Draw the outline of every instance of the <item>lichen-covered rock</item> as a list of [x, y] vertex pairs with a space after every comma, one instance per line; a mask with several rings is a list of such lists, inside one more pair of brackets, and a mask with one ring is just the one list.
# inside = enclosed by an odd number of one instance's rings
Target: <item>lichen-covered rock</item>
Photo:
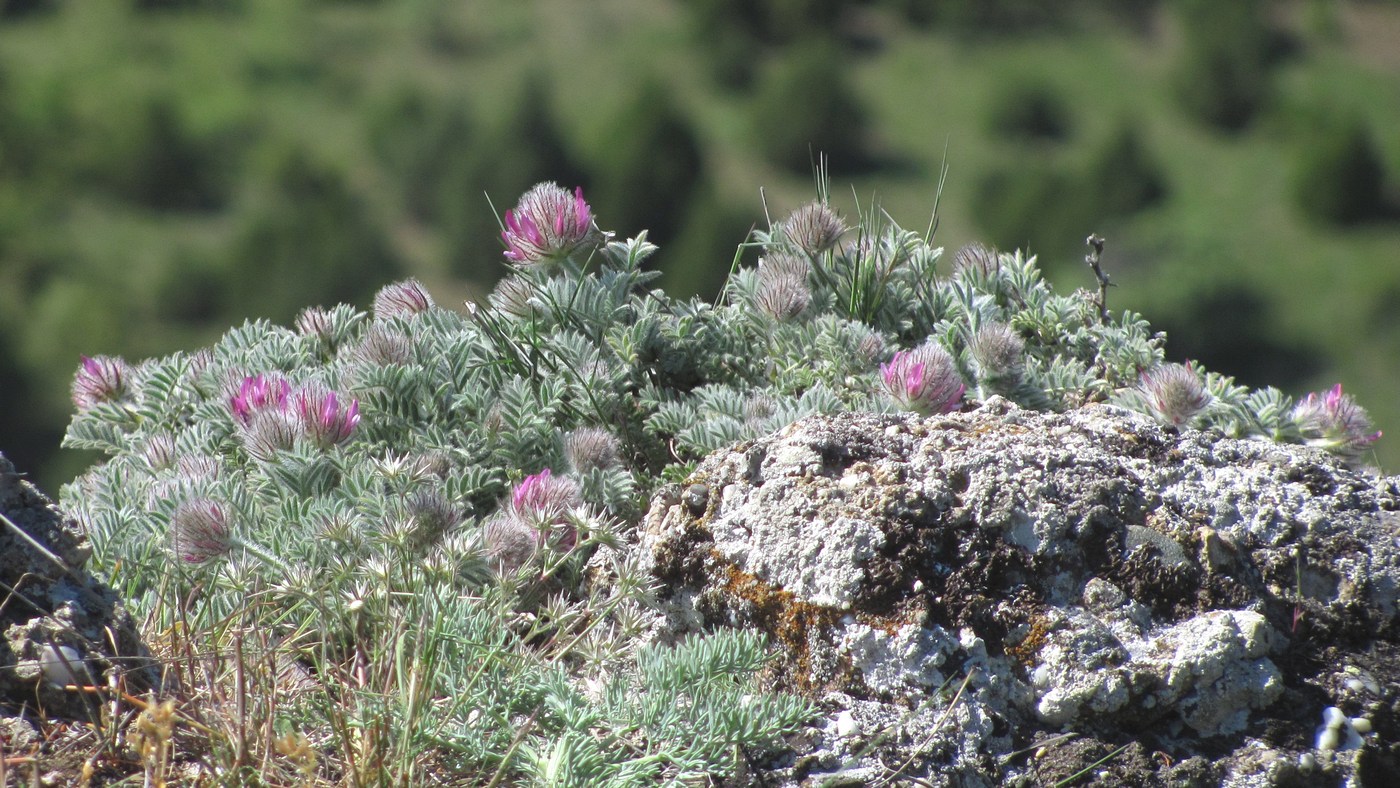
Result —
[[0, 572], [0, 708], [7, 713], [33, 708], [47, 717], [91, 718], [97, 710], [95, 696], [68, 687], [78, 683], [104, 686], [120, 672], [126, 692], [140, 694], [157, 680], [132, 620], [113, 590], [99, 582], [84, 569], [91, 550], [77, 523], [63, 516], [43, 494], [20, 476], [6, 457], [0, 455]]
[[[686, 485], [661, 492], [643, 524], [640, 549], [663, 590], [663, 641], [722, 625], [766, 632], [780, 651], [773, 682], [818, 699], [825, 715], [767, 775], [775, 784], [865, 784], [914, 778], [936, 785], [1051, 784], [1090, 766], [1087, 783], [1187, 785], [1364, 784], [1369, 776], [1400, 773], [1400, 479], [1364, 475], [1313, 449], [1164, 428], [1120, 409], [1095, 405], [1060, 415], [1027, 411], [995, 397], [976, 411], [938, 416], [855, 414], [807, 418], [772, 436], [714, 454], [699, 465]], [[1335, 706], [1370, 732], [1345, 739], [1358, 747], [1318, 747], [1324, 709]]]

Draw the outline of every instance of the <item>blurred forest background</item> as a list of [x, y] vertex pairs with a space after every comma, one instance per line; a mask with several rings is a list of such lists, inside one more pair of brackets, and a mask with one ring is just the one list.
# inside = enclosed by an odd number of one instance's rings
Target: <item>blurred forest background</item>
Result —
[[1391, 434], [1376, 445], [1382, 467], [1400, 472], [1400, 3], [1322, 0], [593, 0], [0, 0], [0, 448], [51, 492], [94, 458], [57, 449], [71, 410], [67, 386], [81, 354], [120, 354], [131, 360], [201, 346], [251, 316], [287, 323], [303, 305], [347, 301], [363, 307], [380, 285], [414, 274], [449, 308], [484, 292], [503, 271], [495, 218], [541, 178], [583, 187], [603, 227], [627, 236], [649, 227], [670, 292], [713, 294], [750, 227], [781, 216], [813, 195], [812, 149], [830, 156], [834, 201], [849, 216], [875, 201], [907, 228], [926, 228], [947, 156], [937, 241], [951, 251], [972, 240], [1034, 251], [1060, 287], [1091, 286], [1082, 243], [1091, 231], [1106, 235], [1111, 308], [1134, 308], [1170, 334], [1169, 355], [1296, 394], [1341, 381]]

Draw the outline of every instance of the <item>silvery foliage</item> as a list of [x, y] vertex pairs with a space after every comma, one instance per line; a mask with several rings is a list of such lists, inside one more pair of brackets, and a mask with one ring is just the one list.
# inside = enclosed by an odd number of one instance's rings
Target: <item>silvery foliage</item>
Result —
[[[734, 271], [718, 303], [676, 299], [649, 287], [656, 275], [642, 267], [655, 248], [645, 236], [607, 244], [588, 260], [517, 270], [490, 305], [365, 313], [349, 306], [308, 310], [296, 330], [257, 320], [231, 330], [210, 350], [149, 360], [133, 369], [130, 396], [81, 410], [68, 430], [64, 445], [109, 455], [63, 491], [64, 504], [91, 529], [96, 562], [126, 597], [148, 614], [193, 597], [211, 621], [243, 614], [287, 639], [313, 630], [331, 652], [402, 616], [405, 598], [433, 606], [431, 630], [402, 634], [439, 665], [434, 740], [467, 769], [495, 768], [512, 756], [511, 768], [570, 784], [650, 784], [733, 769], [736, 745], [760, 746], [798, 725], [812, 709], [790, 697], [757, 692], [749, 680], [764, 662], [760, 641], [726, 634], [672, 651], [637, 648], [647, 627], [649, 581], [625, 558], [613, 560], [611, 586], [585, 582], [584, 564], [598, 545], [621, 545], [655, 485], [682, 476], [705, 453], [820, 412], [892, 409], [878, 371], [896, 350], [935, 340], [951, 354], [975, 399], [997, 394], [1034, 409], [1062, 409], [1109, 399], [1143, 410], [1139, 376], [1162, 363], [1164, 338], [1133, 312], [1102, 320], [1091, 293], [1055, 294], [1030, 256], [991, 253], [985, 264], [940, 271], [941, 248], [870, 210], [839, 244], [806, 251], [777, 224], [751, 240], [765, 255], [802, 255], [810, 264], [807, 308], [775, 314], [757, 307], [761, 280], [753, 267]], [[576, 544], [542, 546], [534, 563], [511, 575], [497, 571], [484, 525], [508, 498], [512, 482], [545, 468], [566, 469], [565, 437], [579, 427], [604, 427], [617, 438], [622, 466], [585, 468], [576, 478], [587, 506], [572, 514]], [[295, 386], [317, 384], [357, 399], [362, 421], [344, 444], [326, 447], [300, 441], [285, 449], [248, 453], [228, 409], [229, 391], [247, 376], [277, 373]], [[1221, 375], [1203, 376], [1213, 402], [1194, 422], [1229, 432], [1299, 440], [1288, 399], [1276, 391], [1250, 392]], [[228, 559], [190, 566], [171, 558], [171, 514], [193, 497], [221, 503], [235, 532]], [[1009, 329], [1019, 340], [995, 371], [973, 338]], [[523, 747], [512, 739], [525, 718], [533, 721]]]

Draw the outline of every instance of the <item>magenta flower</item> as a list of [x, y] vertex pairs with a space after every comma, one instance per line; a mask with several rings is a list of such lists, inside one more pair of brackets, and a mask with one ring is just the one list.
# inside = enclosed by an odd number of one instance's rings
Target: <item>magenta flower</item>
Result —
[[1187, 424], [1209, 405], [1212, 399], [1198, 373], [1187, 365], [1170, 363], [1159, 365], [1143, 373], [1138, 387], [1145, 400], [1150, 414], [1161, 424], [1180, 427]]
[[230, 397], [230, 410], [237, 421], [244, 426], [249, 425], [255, 412], [266, 410], [284, 410], [291, 390], [290, 384], [280, 377], [259, 375], [244, 378], [237, 393]]
[[352, 399], [348, 407], [343, 408], [337, 394], [322, 386], [314, 384], [302, 389], [296, 395], [296, 407], [304, 430], [319, 447], [327, 449], [344, 442], [352, 434], [360, 419], [357, 399]]
[[79, 368], [75, 375], [72, 386], [72, 399], [78, 410], [86, 410], [102, 403], [119, 401], [130, 393], [130, 382], [132, 370], [129, 364], [119, 357], [101, 356], [90, 357], [82, 356]]
[[1380, 431], [1375, 431], [1367, 413], [1348, 395], [1344, 394], [1340, 382], [1324, 394], [1310, 393], [1294, 409], [1293, 416], [1309, 445], [1317, 446], [1345, 457], [1355, 459], [1383, 435]]
[[515, 209], [506, 211], [502, 236], [506, 249], [504, 256], [518, 267], [525, 268], [563, 260], [578, 250], [595, 245], [602, 235], [594, 227], [590, 206], [583, 198], [581, 186], [572, 195], [553, 182], [542, 182], [523, 195]]
[[555, 523], [561, 521], [568, 511], [582, 503], [581, 493], [576, 482], [566, 477], [554, 476], [549, 468], [527, 477], [516, 486], [512, 494], [511, 509], [535, 523]]
[[555, 544], [561, 549], [569, 550], [577, 543], [577, 534], [569, 519], [569, 512], [583, 503], [581, 491], [577, 483], [566, 477], [554, 476], [548, 468], [539, 473], [526, 477], [513, 489], [510, 508], [504, 513], [506, 517], [516, 519], [534, 528], [542, 545], [552, 534], [556, 538]]
[[940, 346], [930, 341], [915, 349], [898, 351], [888, 363], [881, 365], [882, 380], [887, 391], [901, 408], [918, 412], [925, 415], [947, 413], [957, 409], [966, 387], [951, 355]]

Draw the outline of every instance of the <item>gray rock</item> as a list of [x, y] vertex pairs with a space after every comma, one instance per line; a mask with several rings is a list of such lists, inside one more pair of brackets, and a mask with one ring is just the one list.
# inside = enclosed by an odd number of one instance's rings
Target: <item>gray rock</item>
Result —
[[[1164, 428], [1118, 408], [1092, 405], [1063, 415], [1026, 411], [996, 397], [975, 411], [922, 419], [912, 415], [847, 414], [808, 418], [776, 434], [711, 455], [680, 488], [661, 491], [644, 521], [638, 547], [663, 590], [664, 621], [655, 637], [664, 643], [722, 625], [763, 630], [778, 650], [773, 684], [817, 700], [824, 714], [764, 776], [773, 785], [867, 784], [916, 779], [932, 785], [1051, 784], [1102, 760], [1080, 784], [1204, 785], [1365, 784], [1371, 776], [1400, 773], [1400, 543], [1400, 479], [1362, 474], [1314, 449]], [[1358, 749], [1315, 750], [1322, 709], [1334, 706], [1371, 727]], [[685, 503], [684, 489], [705, 489], [709, 497]]]
[[71, 688], [77, 682], [105, 687], [120, 674], [127, 693], [141, 694], [158, 680], [132, 619], [113, 590], [98, 581], [84, 568], [91, 549], [79, 525], [61, 514], [51, 501], [18, 474], [12, 464], [0, 454], [0, 585], [0, 703], [0, 714], [32, 709], [49, 718], [89, 719], [96, 713], [96, 696]]

